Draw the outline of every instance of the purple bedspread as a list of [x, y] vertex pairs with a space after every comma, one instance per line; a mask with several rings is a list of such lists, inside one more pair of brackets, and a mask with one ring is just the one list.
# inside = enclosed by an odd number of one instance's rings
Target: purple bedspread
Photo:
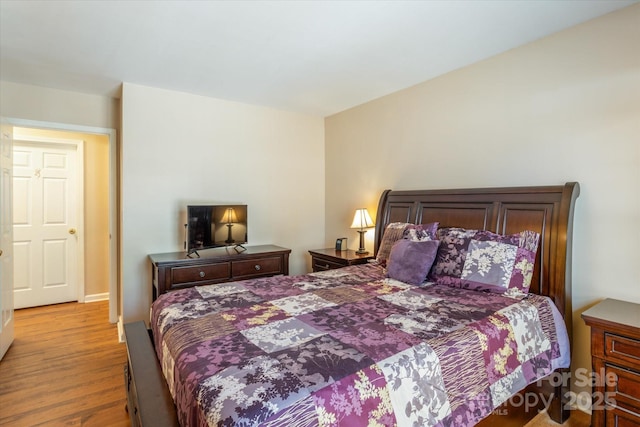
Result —
[[499, 295], [435, 285], [421, 288], [385, 278], [383, 269], [374, 263], [300, 276], [281, 276], [191, 288], [161, 295], [152, 305], [152, 324], [157, 354], [172, 394], [182, 426], [308, 426], [325, 425], [358, 426], [472, 426], [515, 393], [559, 367], [567, 367], [569, 361], [565, 326], [549, 298], [531, 295], [521, 301]]

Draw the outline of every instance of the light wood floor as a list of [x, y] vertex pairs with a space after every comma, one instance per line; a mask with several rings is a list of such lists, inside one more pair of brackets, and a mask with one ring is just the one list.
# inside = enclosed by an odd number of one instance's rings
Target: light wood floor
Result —
[[15, 340], [0, 363], [0, 425], [5, 427], [12, 426], [129, 426], [128, 414], [124, 411], [126, 400], [124, 384], [123, 367], [126, 362], [126, 347], [117, 340], [117, 327], [108, 322], [108, 301], [83, 304], [71, 303], [19, 310], [15, 310]]
[[[15, 340], [0, 364], [0, 426], [67, 426], [130, 427], [128, 416], [124, 409], [126, 401], [123, 373], [123, 367], [126, 361], [126, 346], [117, 341], [117, 327], [108, 323], [108, 301], [85, 304], [71, 303], [15, 311]], [[590, 423], [589, 416], [576, 410], [564, 427], [588, 427]], [[541, 414], [526, 427], [547, 427], [558, 426], [545, 414]]]
[[568, 427], [589, 427], [591, 419], [589, 415], [583, 412], [577, 410], [573, 412], [569, 420], [562, 424], [554, 423], [545, 412], [539, 415], [526, 425], [526, 427], [555, 427], [559, 426]]

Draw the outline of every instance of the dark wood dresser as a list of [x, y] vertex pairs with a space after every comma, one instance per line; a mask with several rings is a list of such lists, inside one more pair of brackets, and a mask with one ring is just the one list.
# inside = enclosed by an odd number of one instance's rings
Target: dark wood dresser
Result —
[[312, 258], [312, 267], [314, 272], [315, 272], [339, 268], [351, 265], [363, 264], [375, 257], [371, 254], [358, 254], [353, 250], [346, 250], [340, 251], [333, 248], [327, 248], [323, 249], [310, 250], [309, 253]]
[[231, 247], [209, 249], [199, 251], [199, 258], [194, 255], [189, 259], [186, 252], [180, 252], [153, 254], [148, 256], [152, 269], [152, 281], [153, 301], [159, 295], [172, 290], [190, 287], [276, 275], [289, 275], [289, 259], [290, 249], [272, 245], [262, 245], [260, 246], [247, 246], [245, 251], [239, 252]]
[[587, 325], [591, 327], [591, 350], [594, 381], [592, 404], [592, 427], [628, 427], [640, 425], [640, 304], [611, 299], [607, 299], [582, 313], [582, 317]]

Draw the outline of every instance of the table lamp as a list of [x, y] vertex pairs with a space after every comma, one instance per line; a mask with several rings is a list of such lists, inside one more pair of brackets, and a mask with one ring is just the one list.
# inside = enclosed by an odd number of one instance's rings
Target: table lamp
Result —
[[223, 222], [226, 222], [226, 226], [228, 227], [228, 237], [225, 243], [234, 243], [234, 239], [232, 237], [232, 231], [233, 223], [239, 222], [238, 221], [237, 216], [234, 209], [230, 207], [226, 209], [223, 219]]
[[374, 227], [375, 225], [370, 216], [366, 208], [361, 208], [356, 210], [354, 217], [353, 222], [350, 228], [359, 229], [357, 230], [360, 235], [359, 248], [356, 252], [358, 254], [367, 254], [364, 244], [364, 236], [367, 230], [365, 229]]

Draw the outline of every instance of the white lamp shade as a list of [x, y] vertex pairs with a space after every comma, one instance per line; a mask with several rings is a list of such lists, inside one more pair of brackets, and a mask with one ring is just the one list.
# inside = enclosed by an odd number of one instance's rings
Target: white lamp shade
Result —
[[356, 210], [354, 217], [353, 222], [350, 228], [356, 228], [361, 229], [374, 227], [375, 225], [368, 212], [366, 208], [362, 208]]
[[234, 209], [232, 208], [227, 208], [225, 211], [222, 222], [227, 223], [234, 223], [238, 222], [238, 219]]

